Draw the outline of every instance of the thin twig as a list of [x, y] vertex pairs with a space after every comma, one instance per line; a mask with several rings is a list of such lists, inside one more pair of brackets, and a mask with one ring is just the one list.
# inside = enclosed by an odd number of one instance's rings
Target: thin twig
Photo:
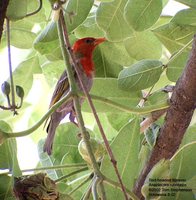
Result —
[[[80, 164], [72, 164], [58, 165], [46, 167], [42, 167], [29, 169], [25, 169], [21, 170], [22, 173], [36, 171], [52, 170], [62, 169], [69, 168], [82, 168], [87, 166], [86, 164], [82, 163]], [[8, 171], [6, 172], [0, 173], [0, 175], [7, 174], [11, 174], [12, 172], [13, 171]]]
[[11, 53], [10, 35], [10, 26], [9, 19], [6, 19], [7, 25], [7, 41], [8, 55], [9, 71], [10, 78], [11, 90], [11, 98], [12, 102], [11, 103], [11, 108], [13, 109], [14, 115], [17, 114], [15, 100], [15, 94], [14, 83], [12, 69]]
[[92, 179], [91, 175], [89, 176], [83, 181], [75, 188], [71, 191], [69, 193], [70, 196], [72, 194], [84, 185]]
[[[119, 111], [123, 111], [128, 113], [139, 114], [144, 115], [142, 114], [147, 114], [152, 112], [161, 110], [165, 109], [169, 107], [169, 102], [167, 101], [159, 102], [159, 104], [157, 105], [148, 105], [144, 107], [133, 107], [129, 106], [129, 107], [118, 103], [104, 97], [99, 96], [91, 94], [90, 95], [91, 99], [98, 101], [110, 106], [119, 110]], [[85, 94], [83, 93], [79, 93], [80, 96], [85, 97]]]
[[98, 191], [97, 193], [97, 188], [99, 180], [99, 179], [96, 175], [96, 178], [95, 176], [92, 184], [92, 192], [93, 200], [98, 200], [99, 198]]
[[32, 133], [33, 132], [42, 125], [43, 121], [44, 123], [46, 119], [58, 108], [64, 103], [68, 101], [72, 97], [72, 93], [70, 91], [68, 94], [61, 99], [51, 107], [48, 111], [35, 125], [28, 129], [23, 131], [11, 133], [9, 132], [5, 132], [1, 130], [0, 131], [5, 134], [6, 137], [9, 138], [21, 137], [26, 136]]
[[55, 180], [55, 183], [59, 182], [67, 178], [79, 173], [84, 171], [88, 170], [88, 167], [84, 167], [78, 170], [76, 170], [70, 173], [59, 178]]

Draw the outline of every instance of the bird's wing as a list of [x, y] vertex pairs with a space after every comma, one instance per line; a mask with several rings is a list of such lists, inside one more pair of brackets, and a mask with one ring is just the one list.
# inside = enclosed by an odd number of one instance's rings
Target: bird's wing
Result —
[[69, 84], [66, 69], [61, 76], [57, 83], [54, 91], [51, 100], [49, 107], [50, 108], [52, 106], [61, 99], [61, 97], [69, 91]]

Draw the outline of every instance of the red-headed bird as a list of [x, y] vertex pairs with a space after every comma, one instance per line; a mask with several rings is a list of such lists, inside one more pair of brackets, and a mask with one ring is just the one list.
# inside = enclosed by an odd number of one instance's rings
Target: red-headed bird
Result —
[[[93, 51], [97, 45], [105, 41], [105, 38], [98, 38], [86, 37], [88, 38], [83, 38], [76, 41], [73, 46], [72, 48], [73, 52], [74, 53], [76, 58], [79, 62], [81, 67], [82, 67], [81, 72], [82, 80], [89, 92], [92, 86], [94, 74], [95, 72], [93, 60]], [[56, 129], [59, 124], [64, 117], [69, 114], [69, 118], [71, 122], [74, 122], [75, 116], [73, 101], [74, 100], [70, 100], [59, 108], [51, 115], [49, 123], [47, 129], [47, 133], [48, 133], [44, 146], [44, 152], [47, 152], [49, 156], [52, 152], [52, 147]], [[50, 103], [49, 108], [53, 105], [63, 97], [70, 91], [68, 79], [67, 75], [66, 70], [65, 70], [58, 81], [56, 86]], [[82, 90], [77, 76], [75, 70], [74, 72], [74, 76], [76, 80], [76, 83], [80, 90]], [[83, 100], [81, 97], [80, 102], [81, 104]]]

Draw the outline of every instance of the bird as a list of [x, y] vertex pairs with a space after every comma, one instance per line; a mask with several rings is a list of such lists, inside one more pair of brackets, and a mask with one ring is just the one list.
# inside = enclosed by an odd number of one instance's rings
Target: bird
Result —
[[[73, 44], [72, 49], [73, 52], [77, 60], [77, 61], [81, 67], [80, 70], [81, 79], [83, 80], [83, 83], [86, 87], [87, 91], [90, 91], [91, 88], [93, 83], [93, 79], [95, 75], [95, 69], [93, 59], [93, 52], [95, 48], [106, 40], [104, 37], [100, 38], [87, 37], [85, 38], [79, 39]], [[43, 151], [50, 155], [52, 154], [52, 147], [56, 129], [62, 120], [69, 114], [69, 118], [71, 122], [75, 123], [75, 119], [76, 115], [75, 114], [73, 101], [72, 99], [67, 102], [61, 105], [57, 110], [53, 112], [49, 119], [49, 122], [46, 130], [47, 132], [47, 137], [44, 144]], [[50, 108], [63, 97], [68, 94], [70, 90], [68, 78], [66, 70], [62, 73], [62, 74], [57, 82], [56, 86], [53, 93], [49, 106], [49, 108]], [[82, 88], [80, 84], [76, 73], [74, 69], [73, 70], [74, 76], [76, 83], [77, 87], [82, 91]], [[84, 98], [80, 97], [79, 101], [81, 105], [84, 100]]]

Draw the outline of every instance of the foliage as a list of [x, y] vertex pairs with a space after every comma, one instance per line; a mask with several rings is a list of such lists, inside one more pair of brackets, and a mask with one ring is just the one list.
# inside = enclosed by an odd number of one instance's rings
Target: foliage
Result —
[[[94, 53], [94, 58], [96, 73], [93, 87], [90, 93], [95, 97], [94, 102], [117, 162], [121, 177], [127, 188], [131, 191], [135, 181], [139, 175], [145, 160], [149, 155], [156, 141], [157, 131], [153, 132], [152, 126], [146, 134], [140, 134], [140, 123], [142, 119], [148, 117], [152, 111], [149, 105], [153, 105], [153, 108], [162, 109], [160, 102], [167, 102], [168, 95], [159, 90], [169, 84], [174, 84], [180, 76], [186, 64], [191, 47], [191, 41], [196, 31], [196, 4], [194, 0], [175, 0], [191, 7], [180, 11], [174, 16], [164, 17], [161, 13], [167, 1], [163, 0], [134, 0], [102, 0], [98, 1], [88, 0], [68, 0], [63, 6], [65, 12], [64, 16], [67, 25], [71, 43], [80, 38], [89, 36], [96, 37], [106, 37], [107, 41], [98, 47]], [[0, 169], [6, 169], [16, 177], [21, 175], [17, 157], [17, 150], [16, 139], [7, 139], [1, 134], [1, 130], [8, 132], [16, 132], [18, 125], [21, 131], [29, 128], [41, 119], [47, 111], [50, 97], [54, 86], [60, 75], [65, 68], [58, 38], [56, 21], [51, 19], [51, 1], [43, 1], [42, 9], [34, 15], [25, 17], [39, 7], [39, 2], [30, 0], [10, 0], [6, 16], [11, 20], [11, 45], [24, 52], [28, 52], [26, 58], [22, 60], [13, 73], [15, 84], [23, 87], [25, 93], [23, 106], [19, 111], [19, 116], [14, 117], [6, 110], [0, 110], [0, 142], [5, 141], [0, 147]], [[54, 166], [73, 164], [84, 166], [85, 162], [78, 152], [78, 145], [80, 141], [78, 128], [73, 124], [65, 122], [58, 127], [54, 144], [53, 155], [49, 156], [43, 153], [43, 145], [46, 134], [42, 127], [33, 132], [29, 137], [38, 145], [39, 160], [38, 167], [42, 167], [54, 181], [59, 179], [57, 186], [60, 193], [67, 194], [66, 199], [82, 199], [90, 184], [86, 181], [92, 172], [91, 166], [87, 171], [79, 171], [80, 168], [55, 168]], [[153, 199], [149, 195], [149, 189], [150, 179], [161, 178], [186, 179], [186, 188], [195, 189], [195, 172], [193, 168], [196, 164], [194, 159], [196, 126], [192, 124], [187, 131], [180, 147], [182, 149], [170, 160], [162, 161], [154, 167], [146, 181], [142, 191], [147, 199]], [[84, 102], [82, 108], [85, 124], [92, 138], [102, 140], [88, 103]], [[13, 178], [4, 174], [0, 175], [0, 190], [0, 199], [13, 199], [12, 190]], [[107, 154], [100, 163], [101, 172], [116, 182], [116, 175]], [[123, 199], [122, 192], [111, 185], [104, 183], [107, 199]], [[174, 199], [193, 199], [196, 190], [184, 193], [177, 190]], [[1, 52], [6, 46], [6, 29], [1, 41]], [[145, 104], [141, 104], [142, 94], [147, 94], [151, 93]], [[0, 104], [5, 106], [7, 102], [4, 95], [0, 93]], [[118, 104], [106, 103], [95, 96], [102, 97]], [[78, 172], [61, 180], [60, 177], [65, 176], [78, 170]], [[154, 126], [163, 125], [163, 117]], [[146, 109], [144, 112], [138, 108], [138, 104]], [[58, 15], [58, 11], [53, 11], [52, 16]], [[29, 148], [23, 150], [28, 152]], [[161, 198], [165, 200], [170, 197]]]

